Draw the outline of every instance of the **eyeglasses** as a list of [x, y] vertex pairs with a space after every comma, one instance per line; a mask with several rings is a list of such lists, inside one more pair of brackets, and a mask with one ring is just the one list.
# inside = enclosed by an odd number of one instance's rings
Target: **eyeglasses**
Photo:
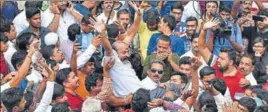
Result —
[[150, 69], [152, 73], [156, 73], [156, 72], [160, 74], [164, 73], [163, 72], [163, 70], [151, 69]]
[[263, 48], [263, 46], [252, 46], [255, 48]]

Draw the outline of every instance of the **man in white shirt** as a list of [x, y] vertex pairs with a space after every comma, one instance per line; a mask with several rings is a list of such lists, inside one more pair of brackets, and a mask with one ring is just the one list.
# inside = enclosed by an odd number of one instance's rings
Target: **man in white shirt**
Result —
[[[134, 37], [128, 36], [127, 36], [121, 41], [117, 41], [113, 44], [113, 48], [111, 45], [109, 41], [105, 32], [106, 32], [106, 24], [100, 21], [96, 21], [95, 22], [93, 18], [89, 20], [95, 30], [100, 33], [101, 40], [103, 47], [105, 50], [105, 55], [103, 59], [103, 61], [108, 61], [112, 59], [116, 60], [115, 61], [115, 64], [110, 71], [111, 78], [113, 83], [113, 89], [115, 96], [120, 97], [126, 97], [128, 94], [133, 93], [139, 89], [140, 87], [141, 89], [141, 84], [139, 79], [136, 74], [136, 73], [128, 59], [130, 55], [129, 46]], [[141, 20], [141, 14], [137, 14], [138, 17], [136, 19], [139, 23]], [[139, 9], [135, 9], [136, 12]]]
[[141, 83], [143, 86], [143, 88], [151, 90], [156, 88], [159, 83], [160, 85], [160, 81], [162, 77], [164, 74], [164, 66], [165, 66], [164, 62], [158, 59], [154, 59], [156, 60], [152, 60], [150, 64], [148, 71], [147, 69], [147, 74], [148, 74], [146, 78], [141, 81]]
[[[109, 14], [110, 14], [110, 15], [109, 19], [108, 24], [111, 24], [117, 20], [116, 15], [117, 13], [118, 12], [113, 9], [112, 10], [112, 6], [114, 2], [112, 1], [103, 1], [102, 3], [103, 13], [102, 13], [96, 18], [100, 21], [103, 21], [105, 23], [107, 22]], [[111, 15], [110, 13], [111, 11]]]
[[254, 70], [254, 63], [253, 65], [254, 61], [253, 58], [250, 56], [243, 56], [241, 59], [239, 66], [239, 70], [245, 75], [245, 78], [241, 79], [240, 82], [239, 81], [241, 87], [245, 87], [249, 85], [257, 85], [257, 82], [254, 76], [253, 75], [252, 71]]
[[66, 1], [62, 1], [52, 0], [50, 8], [49, 8], [45, 11], [44, 12], [41, 19], [42, 23], [41, 21], [42, 26], [49, 28], [52, 32], [57, 32], [58, 36], [59, 34], [60, 42], [67, 40], [68, 40], [67, 31], [67, 29], [71, 24], [80, 22], [82, 18], [81, 14], [76, 11], [73, 7], [73, 4], [70, 2], [67, 3], [71, 4], [68, 6]]

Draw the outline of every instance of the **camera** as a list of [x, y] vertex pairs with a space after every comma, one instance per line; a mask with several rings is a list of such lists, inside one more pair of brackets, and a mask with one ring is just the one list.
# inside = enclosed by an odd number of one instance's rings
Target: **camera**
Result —
[[231, 36], [233, 23], [232, 22], [230, 19], [224, 20], [217, 14], [215, 13], [211, 13], [211, 15], [215, 18], [219, 18], [220, 22], [220, 28], [217, 29], [213, 32], [220, 37], [226, 37]]

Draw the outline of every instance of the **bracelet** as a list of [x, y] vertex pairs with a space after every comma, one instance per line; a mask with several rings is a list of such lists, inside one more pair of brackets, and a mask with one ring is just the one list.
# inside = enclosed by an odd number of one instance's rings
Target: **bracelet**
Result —
[[128, 97], [124, 97], [123, 101], [124, 99], [124, 104], [127, 105], [128, 103], [126, 99]]

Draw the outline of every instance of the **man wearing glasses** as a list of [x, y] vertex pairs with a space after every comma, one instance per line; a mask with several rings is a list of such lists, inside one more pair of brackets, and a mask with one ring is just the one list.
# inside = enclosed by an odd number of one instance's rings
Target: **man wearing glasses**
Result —
[[155, 59], [151, 61], [149, 69], [147, 70], [147, 74], [148, 74], [146, 78], [141, 81], [141, 82], [143, 86], [143, 88], [151, 90], [156, 88], [159, 83], [160, 85], [160, 81], [164, 74], [164, 69], [165, 65], [163, 61], [158, 59]]
[[176, 20], [176, 26], [174, 30], [172, 31], [177, 33], [181, 33], [185, 32], [186, 28], [185, 27], [185, 23], [181, 21], [182, 14], [184, 9], [181, 3], [177, 2], [178, 3], [173, 4], [171, 7], [170, 15], [174, 16]]

